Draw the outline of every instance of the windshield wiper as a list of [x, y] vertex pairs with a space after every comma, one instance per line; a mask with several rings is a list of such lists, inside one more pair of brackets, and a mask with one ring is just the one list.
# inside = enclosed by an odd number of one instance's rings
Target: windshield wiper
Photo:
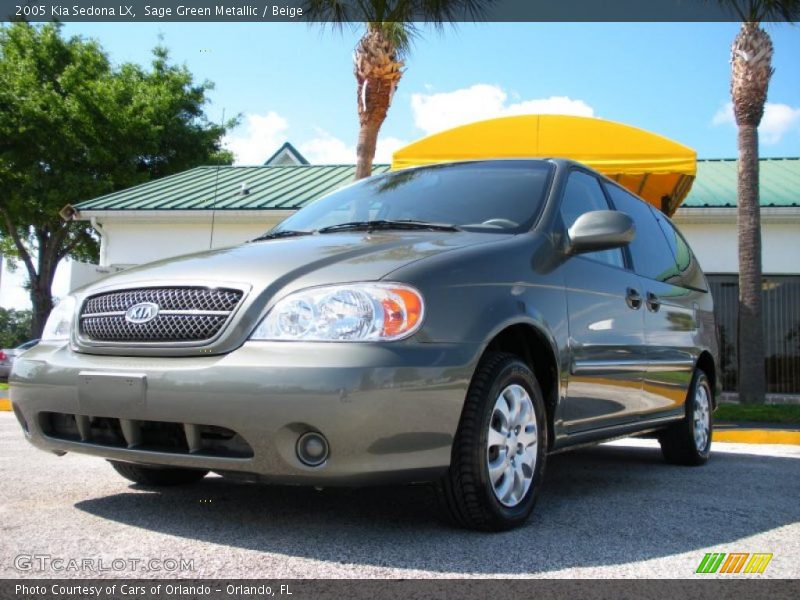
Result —
[[249, 241], [252, 242], [289, 237], [293, 237], [306, 235], [310, 235], [314, 232], [307, 231], [287, 230], [281, 230], [277, 231], [271, 231], [261, 235]]
[[317, 232], [322, 234], [334, 232], [363, 230], [367, 231], [380, 230], [421, 230], [444, 231], [460, 231], [460, 227], [450, 224], [411, 220], [371, 220], [369, 221], [356, 221], [337, 224], [318, 229]]

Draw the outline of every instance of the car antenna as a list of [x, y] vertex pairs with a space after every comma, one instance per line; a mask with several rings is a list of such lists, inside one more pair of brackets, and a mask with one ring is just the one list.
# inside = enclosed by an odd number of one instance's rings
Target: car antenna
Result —
[[[212, 203], [211, 228], [210, 233], [209, 250], [213, 249], [213, 243], [215, 224], [215, 219], [217, 202], [218, 186], [219, 175], [222, 164], [218, 163], [216, 167], [214, 186], [214, 193]], [[223, 107], [221, 125], [224, 131], [225, 117], [225, 109]]]

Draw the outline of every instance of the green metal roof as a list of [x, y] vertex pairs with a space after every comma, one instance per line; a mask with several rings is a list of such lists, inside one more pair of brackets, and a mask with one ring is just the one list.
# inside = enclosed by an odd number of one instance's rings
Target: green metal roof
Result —
[[[697, 175], [690, 192], [682, 207], [691, 208], [714, 208], [735, 207], [737, 198], [737, 161], [733, 159], [714, 160], [710, 159], [702, 159], [697, 161]], [[800, 205], [800, 158], [761, 158], [759, 168], [760, 206], [788, 207]]]
[[[296, 209], [354, 180], [355, 165], [311, 165], [296, 166], [200, 167], [96, 198], [76, 205], [77, 210], [211, 210]], [[390, 165], [377, 165], [372, 169], [375, 174], [388, 171]]]
[[[200, 167], [80, 203], [75, 207], [81, 211], [104, 210], [210, 210], [254, 210], [297, 209], [342, 186], [352, 182], [355, 170], [353, 165], [309, 165], [301, 166]], [[737, 165], [735, 160], [707, 160], [698, 160], [697, 176], [690, 193], [683, 206], [689, 208], [714, 207], [732, 207], [736, 205]], [[800, 158], [768, 159], [760, 160], [761, 206], [800, 206]], [[376, 165], [373, 170], [375, 174], [389, 171], [389, 165]]]

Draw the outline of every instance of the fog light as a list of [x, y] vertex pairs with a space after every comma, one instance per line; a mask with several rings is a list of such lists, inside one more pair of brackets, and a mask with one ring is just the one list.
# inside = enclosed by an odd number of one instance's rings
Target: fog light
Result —
[[309, 432], [304, 434], [298, 439], [296, 449], [297, 455], [300, 461], [309, 466], [318, 466], [322, 464], [327, 460], [329, 453], [329, 446], [327, 441], [322, 434], [315, 432]]

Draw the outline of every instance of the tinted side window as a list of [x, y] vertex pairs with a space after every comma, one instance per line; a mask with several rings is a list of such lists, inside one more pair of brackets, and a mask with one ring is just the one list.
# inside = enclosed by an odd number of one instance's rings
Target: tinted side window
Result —
[[616, 209], [629, 215], [634, 221], [636, 229], [636, 236], [629, 246], [636, 272], [642, 276], [660, 281], [673, 282], [679, 277], [678, 269], [667, 241], [649, 205], [616, 185], [606, 185]]
[[707, 291], [707, 283], [697, 260], [684, 238], [668, 218], [664, 214], [651, 208], [673, 253], [681, 279], [681, 285], [692, 288]]
[[[600, 184], [596, 178], [581, 171], [574, 171], [569, 176], [561, 205], [561, 217], [567, 230], [581, 214], [597, 210], [609, 210], [609, 206]], [[620, 268], [625, 267], [621, 249], [615, 249], [585, 253], [583, 256]]]

